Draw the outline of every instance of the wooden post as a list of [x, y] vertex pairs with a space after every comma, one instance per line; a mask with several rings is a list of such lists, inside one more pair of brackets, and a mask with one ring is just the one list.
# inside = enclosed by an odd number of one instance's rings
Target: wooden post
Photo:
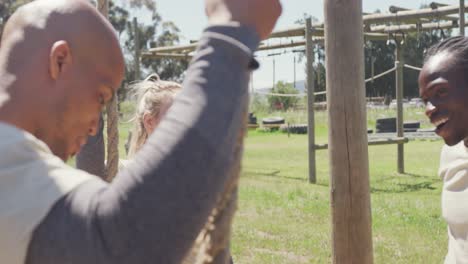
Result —
[[296, 58], [295, 54], [293, 54], [294, 58], [293, 59], [293, 71], [294, 71], [293, 73], [294, 77], [293, 75], [294, 83], [294, 88], [296, 88]]
[[[118, 129], [118, 117], [117, 100], [117, 96], [114, 96], [113, 100], [108, 104], [106, 109], [107, 111], [107, 155], [106, 180], [110, 181], [117, 175], [119, 158], [118, 147], [119, 134]], [[98, 9], [102, 15], [108, 18], [109, 11], [108, 6], [108, 0], [98, 0]]]
[[275, 56], [274, 58], [275, 55], [273, 56], [273, 83], [272, 90], [274, 90], [276, 85], [276, 69]]
[[306, 19], [306, 35], [305, 33], [306, 41], [307, 73], [307, 93], [308, 125], [308, 146], [309, 168], [309, 183], [316, 183], [316, 161], [315, 138], [315, 120], [314, 111], [315, 95], [313, 63], [314, 61], [314, 54], [312, 38], [313, 31], [311, 18]]
[[[397, 111], [397, 137], [404, 137], [403, 116], [403, 80], [404, 64], [401, 52], [401, 45], [397, 41], [396, 45], [395, 58], [395, 62], [396, 72], [395, 70], [396, 78], [396, 89]], [[398, 152], [398, 159], [397, 163], [398, 169], [398, 173], [404, 173], [404, 144], [397, 144]]]
[[459, 35], [461, 36], [465, 36], [465, 2], [464, 0], [460, 0], [459, 18]]
[[135, 63], [135, 75], [134, 79], [136, 80], [140, 80], [141, 79], [140, 70], [140, 59], [141, 55], [140, 44], [140, 39], [138, 26], [138, 22], [136, 17], [134, 17], [133, 22], [134, 33], [135, 47], [135, 59], [134, 57]]
[[253, 71], [251, 71], [250, 76], [250, 87], [251, 85], [250, 90], [251, 90], [250, 93], [251, 93], [250, 98], [252, 101], [254, 94], [254, 76]]
[[368, 158], [367, 123], [365, 101], [364, 64], [362, 5], [362, 0], [325, 0], [324, 5], [325, 13], [325, 40], [327, 79], [327, 94], [329, 118], [329, 145], [331, 184], [332, 240], [333, 248], [332, 253], [333, 263], [373, 264], [373, 253]]

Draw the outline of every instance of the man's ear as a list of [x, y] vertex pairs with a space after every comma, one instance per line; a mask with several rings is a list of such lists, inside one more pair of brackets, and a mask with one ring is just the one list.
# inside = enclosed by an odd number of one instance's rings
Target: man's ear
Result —
[[50, 54], [50, 58], [49, 67], [50, 75], [53, 80], [57, 80], [62, 73], [65, 72], [72, 62], [72, 56], [70, 48], [66, 41], [61, 40], [54, 43], [51, 49]]

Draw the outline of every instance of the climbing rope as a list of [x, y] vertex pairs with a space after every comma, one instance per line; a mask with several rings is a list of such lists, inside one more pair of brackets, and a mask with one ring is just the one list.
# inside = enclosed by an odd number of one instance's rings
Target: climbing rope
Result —
[[[112, 101], [108, 104], [106, 109], [107, 113], [107, 156], [106, 171], [106, 175], [105, 179], [110, 182], [114, 178], [117, 173], [118, 169], [119, 158], [118, 145], [119, 136], [118, 129], [118, 109], [117, 105], [118, 101], [117, 96], [114, 96]], [[97, 6], [100, 13], [108, 19], [108, 0], [98, 0]]]

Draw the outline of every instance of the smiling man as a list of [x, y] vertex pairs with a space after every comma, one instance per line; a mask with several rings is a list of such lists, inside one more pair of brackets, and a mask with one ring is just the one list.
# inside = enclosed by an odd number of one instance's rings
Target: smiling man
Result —
[[444, 183], [442, 193], [442, 214], [448, 225], [448, 235], [449, 239], [447, 255], [445, 259], [445, 264], [468, 263], [468, 77], [468, 38], [459, 36], [447, 39], [433, 47], [427, 52], [424, 65], [419, 77], [419, 84], [420, 94], [426, 105], [426, 114], [436, 129], [436, 133], [443, 138], [446, 144], [443, 148], [441, 155], [439, 174]]
[[[205, 5], [210, 24], [203, 34], [195, 57], [187, 72], [183, 89], [164, 119], [128, 168], [120, 172], [110, 185], [94, 176], [68, 166], [63, 162], [75, 154], [86, 141], [88, 135], [95, 135], [101, 109], [113, 96], [122, 79], [124, 72], [123, 56], [116, 36], [110, 24], [85, 0], [37, 0], [20, 8], [7, 23], [1, 40], [0, 57], [0, 263], [17, 264], [85, 263], [89, 264], [180, 263], [189, 251], [222, 193], [232, 171], [237, 139], [241, 132], [248, 92], [247, 88], [253, 54], [260, 41], [269, 35], [282, 11], [278, 0], [206, 0]], [[224, 263], [230, 261], [226, 255], [216, 263]]]

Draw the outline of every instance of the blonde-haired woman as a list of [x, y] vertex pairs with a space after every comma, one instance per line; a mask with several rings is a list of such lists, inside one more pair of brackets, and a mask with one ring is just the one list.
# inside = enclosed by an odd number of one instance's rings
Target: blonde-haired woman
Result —
[[[125, 168], [157, 126], [165, 114], [172, 104], [175, 96], [182, 89], [181, 85], [175, 82], [161, 80], [157, 74], [152, 74], [142, 81], [136, 83], [131, 86], [131, 94], [138, 99], [135, 112], [133, 119], [134, 127], [130, 135], [131, 139], [128, 145], [128, 160], [119, 159], [119, 170]], [[90, 137], [88, 141], [77, 155], [77, 168], [81, 169], [99, 176], [104, 177], [105, 171], [103, 131], [103, 125], [101, 121], [97, 136]]]
[[[152, 74], [142, 81], [134, 84], [130, 87], [131, 93], [133, 96], [137, 98], [137, 104], [135, 108], [135, 113], [132, 119], [134, 123], [134, 127], [130, 135], [130, 143], [128, 149], [128, 160], [119, 159], [119, 170], [124, 169], [132, 160], [134, 156], [141, 148], [158, 125], [172, 104], [176, 95], [181, 91], [182, 87], [179, 83], [161, 80], [157, 74]], [[88, 142], [84, 147], [84, 149], [89, 149], [85, 155], [96, 156], [96, 146], [89, 146]], [[102, 138], [102, 127], [97, 134]], [[232, 256], [229, 256], [229, 263], [233, 264]], [[103, 151], [101, 156], [104, 156]]]
[[172, 104], [175, 96], [181, 90], [182, 86], [175, 82], [161, 80], [157, 74], [152, 74], [145, 79], [145, 80], [132, 85], [131, 90], [133, 94], [137, 97], [137, 104], [134, 117], [134, 127], [131, 133], [131, 137], [128, 152], [128, 158], [131, 159], [138, 151], [146, 141], [148, 137], [158, 125], [165, 114]]

